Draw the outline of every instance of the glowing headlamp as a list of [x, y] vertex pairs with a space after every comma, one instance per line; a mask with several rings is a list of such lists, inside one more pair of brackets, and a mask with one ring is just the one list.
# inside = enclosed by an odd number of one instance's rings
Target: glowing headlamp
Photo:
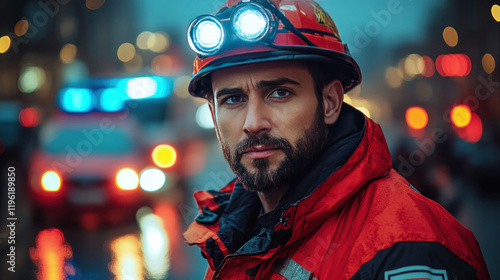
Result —
[[234, 41], [238, 40], [247, 43], [253, 43], [261, 41], [270, 41], [275, 34], [278, 24], [278, 19], [269, 9], [263, 6], [265, 4], [259, 4], [252, 2], [245, 2], [238, 5], [232, 13], [230, 18], [220, 19], [211, 15], [203, 15], [195, 19], [190, 25], [188, 31], [188, 40], [192, 49], [200, 55], [207, 56], [215, 54], [225, 45], [229, 44], [229, 41]]
[[209, 55], [217, 52], [222, 46], [224, 41], [225, 34], [222, 24], [219, 19], [214, 16], [209, 15], [205, 15], [196, 18], [190, 25], [188, 31], [188, 40], [191, 47], [194, 51], [202, 55]]
[[269, 11], [254, 3], [248, 3], [241, 6], [235, 10], [232, 16], [232, 25], [234, 33], [240, 40], [247, 42], [256, 42], [260, 40], [270, 33], [271, 29], [270, 16]]

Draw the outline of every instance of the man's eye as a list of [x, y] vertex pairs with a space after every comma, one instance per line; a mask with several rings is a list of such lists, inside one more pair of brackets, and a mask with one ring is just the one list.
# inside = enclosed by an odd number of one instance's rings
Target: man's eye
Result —
[[225, 100], [224, 103], [231, 104], [235, 104], [243, 101], [243, 98], [239, 96], [231, 96]]
[[279, 89], [274, 91], [270, 94], [270, 97], [275, 98], [283, 98], [288, 97], [291, 93], [290, 91], [283, 89]]

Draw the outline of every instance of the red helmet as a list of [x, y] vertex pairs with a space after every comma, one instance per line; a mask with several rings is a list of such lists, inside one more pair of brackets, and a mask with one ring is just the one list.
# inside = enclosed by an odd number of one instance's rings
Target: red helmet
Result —
[[207, 87], [211, 88], [210, 73], [215, 70], [246, 64], [273, 61], [294, 60], [322, 62], [330, 66], [332, 71], [341, 82], [346, 92], [361, 82], [361, 73], [358, 65], [348, 52], [347, 45], [342, 43], [337, 28], [329, 15], [315, 2], [311, 0], [228, 0], [216, 14], [197, 17], [191, 24], [188, 31], [188, 40], [191, 46], [198, 54], [194, 62], [194, 73], [189, 85], [190, 94], [197, 97], [205, 97], [207, 93]]

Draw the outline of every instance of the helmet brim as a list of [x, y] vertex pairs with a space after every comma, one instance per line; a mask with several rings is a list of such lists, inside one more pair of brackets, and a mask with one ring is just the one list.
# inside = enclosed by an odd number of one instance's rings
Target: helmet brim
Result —
[[213, 61], [193, 76], [190, 82], [188, 89], [190, 94], [195, 97], [206, 97], [207, 90], [211, 90], [211, 83], [210, 74], [214, 71], [231, 67], [257, 63], [279, 61], [321, 62], [328, 66], [325, 69], [331, 70], [336, 80], [340, 81], [344, 88], [344, 92], [347, 92], [354, 87], [361, 83], [361, 72], [359, 66], [353, 58], [345, 54], [319, 48], [314, 48], [308, 47], [308, 53], [289, 50], [275, 50], [263, 52], [248, 53], [226, 57]]

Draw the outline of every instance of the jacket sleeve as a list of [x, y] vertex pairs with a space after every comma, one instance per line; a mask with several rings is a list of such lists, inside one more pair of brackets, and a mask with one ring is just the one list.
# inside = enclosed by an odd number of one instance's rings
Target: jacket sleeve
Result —
[[427, 279], [431, 280], [458, 279], [479, 279], [473, 266], [466, 262], [442, 245], [436, 242], [399, 242], [386, 249], [378, 252], [373, 259], [363, 265], [351, 279], [354, 280], [366, 280], [370, 279], [387, 280]]

